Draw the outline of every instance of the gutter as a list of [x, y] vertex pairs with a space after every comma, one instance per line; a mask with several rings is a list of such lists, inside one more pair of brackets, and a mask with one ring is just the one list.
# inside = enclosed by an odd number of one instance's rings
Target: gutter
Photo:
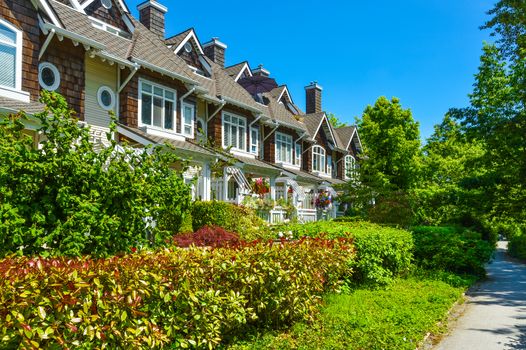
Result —
[[56, 35], [60, 38], [58, 39], [61, 40], [60, 37], [65, 37], [70, 39], [76, 42], [82, 43], [87, 50], [92, 49], [101, 50], [105, 50], [106, 46], [96, 41], [86, 37], [67, 30], [61, 28], [56, 26], [49, 23], [40, 23], [41, 28], [46, 36], [51, 30], [54, 30]]
[[198, 82], [194, 80], [184, 76], [178, 73], [170, 71], [164, 68], [155, 65], [141, 59], [133, 57], [131, 57], [131, 61], [137, 63], [142, 66], [151, 70], [162, 74], [172, 78], [180, 80], [186, 83], [188, 83], [194, 85], [199, 85], [199, 83]]

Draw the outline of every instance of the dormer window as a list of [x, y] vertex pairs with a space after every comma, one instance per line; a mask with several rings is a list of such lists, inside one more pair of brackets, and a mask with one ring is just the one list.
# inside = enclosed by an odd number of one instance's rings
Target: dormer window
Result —
[[29, 94], [21, 91], [22, 87], [22, 32], [10, 23], [1, 19], [0, 20], [0, 62], [3, 62], [0, 66], [0, 95], [10, 98], [19, 100], [29, 102]]
[[325, 149], [320, 146], [315, 145], [317, 146], [313, 146], [312, 151], [313, 158], [312, 165], [312, 170], [315, 172], [325, 173], [326, 171], [326, 153]]

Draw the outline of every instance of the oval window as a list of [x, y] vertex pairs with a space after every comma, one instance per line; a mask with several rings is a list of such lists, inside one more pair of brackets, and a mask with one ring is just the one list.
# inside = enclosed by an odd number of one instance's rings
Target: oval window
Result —
[[112, 89], [106, 86], [103, 86], [99, 88], [97, 95], [98, 102], [101, 107], [105, 110], [109, 110], [108, 111], [113, 109], [115, 105], [115, 94]]
[[60, 84], [60, 75], [58, 69], [53, 64], [46, 62], [39, 64], [39, 74], [38, 76], [40, 85], [43, 89], [51, 91], [57, 90]]
[[108, 10], [112, 8], [112, 1], [110, 0], [101, 0], [101, 2], [104, 8], [108, 9]]

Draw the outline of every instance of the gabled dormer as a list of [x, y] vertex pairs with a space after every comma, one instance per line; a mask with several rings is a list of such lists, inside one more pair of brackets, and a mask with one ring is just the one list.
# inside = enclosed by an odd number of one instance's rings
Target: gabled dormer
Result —
[[178, 56], [185, 61], [189, 68], [193, 70], [195, 73], [205, 77], [211, 77], [211, 68], [204, 57], [205, 53], [203, 48], [193, 28], [189, 29], [165, 40], [166, 45]]
[[225, 67], [225, 71], [237, 82], [241, 79], [249, 77], [252, 77], [252, 72], [249, 65], [247, 61], [245, 61], [226, 68]]
[[288, 111], [294, 115], [298, 115], [302, 114], [298, 107], [295, 105], [293, 101], [290, 93], [287, 86], [283, 85], [278, 87], [271, 91], [271, 93], [278, 103], [282, 104]]

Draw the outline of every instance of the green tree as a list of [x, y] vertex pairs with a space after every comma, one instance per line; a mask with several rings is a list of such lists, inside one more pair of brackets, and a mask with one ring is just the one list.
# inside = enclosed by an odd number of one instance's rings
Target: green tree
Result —
[[351, 214], [368, 216], [372, 221], [394, 223], [408, 225], [412, 219], [408, 191], [416, 186], [419, 180], [421, 161], [421, 155], [419, 129], [419, 124], [415, 122], [409, 109], [403, 109], [398, 98], [388, 99], [384, 97], [380, 97], [373, 106], [367, 106], [361, 118], [356, 121], [364, 147], [364, 151], [361, 157], [358, 180], [348, 185], [348, 196], [346, 200], [352, 204]]
[[330, 124], [331, 124], [333, 128], [337, 128], [344, 127], [348, 125], [347, 123], [341, 121], [335, 114], [331, 113], [327, 113], [326, 115]]
[[[45, 112], [35, 115], [41, 125], [39, 133], [44, 137], [39, 148], [33, 147], [33, 140], [24, 133], [23, 120], [27, 118], [23, 112], [5, 119], [0, 124], [0, 255], [15, 253], [49, 255], [74, 255], [89, 254], [101, 256], [117, 253], [154, 242], [164, 242], [164, 238], [177, 230], [183, 216], [191, 203], [190, 189], [185, 183], [181, 173], [173, 170], [171, 165], [182, 162], [166, 147], [149, 148], [140, 151], [118, 145], [108, 136], [111, 146], [98, 151], [90, 140], [89, 130], [79, 126], [74, 114], [68, 107], [63, 97], [55, 93], [43, 92], [41, 101], [46, 104]], [[153, 228], [151, 222], [157, 222]]]

